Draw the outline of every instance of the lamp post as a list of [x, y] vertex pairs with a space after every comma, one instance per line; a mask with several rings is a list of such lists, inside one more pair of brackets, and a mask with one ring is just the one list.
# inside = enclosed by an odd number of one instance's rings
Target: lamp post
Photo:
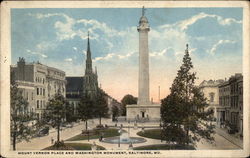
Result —
[[160, 130], [161, 134], [160, 132], [161, 141], [162, 143], [162, 127], [161, 118], [160, 120]]
[[128, 121], [128, 135], [130, 138], [130, 121]]
[[118, 132], [119, 134], [119, 138], [118, 143], [118, 147], [120, 147], [120, 136], [121, 130], [120, 128]]
[[142, 121], [142, 132], [144, 133], [145, 132], [144, 129], [144, 121]]
[[89, 127], [87, 127], [87, 129], [88, 141], [89, 143]]

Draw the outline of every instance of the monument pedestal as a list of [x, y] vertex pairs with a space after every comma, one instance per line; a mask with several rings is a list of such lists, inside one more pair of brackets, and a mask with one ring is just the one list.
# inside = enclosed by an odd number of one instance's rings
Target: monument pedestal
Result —
[[159, 121], [160, 119], [160, 104], [156, 104], [140, 105], [134, 104], [132, 105], [127, 105], [126, 108], [126, 112], [127, 116], [126, 117], [127, 121], [145, 121], [145, 122], [149, 121], [153, 122], [155, 121]]

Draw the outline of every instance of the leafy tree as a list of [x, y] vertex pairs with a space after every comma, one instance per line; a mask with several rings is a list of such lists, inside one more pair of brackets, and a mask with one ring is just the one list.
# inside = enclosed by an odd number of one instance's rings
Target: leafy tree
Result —
[[86, 132], [88, 129], [88, 120], [94, 117], [94, 113], [93, 108], [94, 110], [93, 106], [94, 104], [90, 97], [87, 95], [83, 95], [80, 100], [80, 102], [78, 106], [77, 107], [78, 114], [78, 118], [85, 122]]
[[113, 105], [111, 111], [112, 109], [112, 116], [113, 120], [116, 120], [116, 118], [119, 114], [119, 108], [115, 105]]
[[125, 95], [121, 101], [122, 105], [122, 116], [126, 116], [126, 105], [137, 104], [137, 98], [136, 98], [133, 96], [129, 94]]
[[71, 122], [75, 122], [77, 120], [77, 116], [75, 115], [74, 114], [74, 105], [72, 104], [68, 104], [67, 102], [66, 107], [66, 112], [67, 110], [66, 115], [66, 122], [71, 123]]
[[71, 113], [66, 110], [66, 107], [68, 103], [63, 95], [62, 95], [58, 93], [56, 94], [55, 94], [53, 98], [50, 99], [46, 107], [44, 114], [44, 118], [45, 122], [53, 127], [56, 127], [57, 131], [57, 140], [59, 143], [60, 139], [60, 129], [62, 125], [63, 122], [65, 122], [65, 118], [67, 114], [68, 113], [66, 112]]
[[15, 74], [11, 73], [11, 83], [10, 87], [11, 99], [10, 114], [11, 118], [11, 138], [12, 142], [13, 150], [16, 150], [16, 145], [17, 141], [19, 141], [24, 140], [29, 141], [36, 132], [36, 124], [32, 124], [30, 123], [36, 119], [34, 113], [28, 112], [28, 107], [29, 103], [28, 102], [22, 95], [22, 90], [18, 88], [18, 84], [15, 82], [14, 75]]
[[214, 133], [213, 116], [210, 111], [206, 112], [205, 113], [204, 108], [208, 105], [205, 98], [199, 87], [195, 86], [196, 73], [192, 72], [193, 66], [189, 55], [188, 44], [183, 59], [183, 63], [180, 68], [174, 81], [170, 89], [170, 95], [162, 100], [161, 111], [161, 118], [163, 122], [163, 133], [165, 141], [175, 141], [180, 144], [184, 144], [188, 145], [190, 143], [194, 144], [202, 138], [206, 139], [211, 142], [214, 140], [212, 134]]
[[108, 104], [105, 98], [105, 94], [103, 92], [99, 91], [94, 102], [94, 110], [93, 108], [95, 116], [99, 118], [99, 125], [101, 125], [101, 119], [102, 117], [107, 118], [109, 117], [109, 113], [108, 113], [109, 111]]

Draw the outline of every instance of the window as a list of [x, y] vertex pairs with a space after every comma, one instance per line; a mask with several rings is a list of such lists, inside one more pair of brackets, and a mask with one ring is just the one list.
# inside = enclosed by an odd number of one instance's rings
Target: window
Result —
[[43, 79], [43, 85], [44, 83], [44, 77]]
[[43, 89], [43, 96], [45, 96], [45, 89]]
[[42, 95], [42, 88], [40, 88], [40, 95]]
[[214, 102], [214, 93], [212, 92], [213, 93], [209, 93], [210, 98], [210, 102]]
[[29, 96], [27, 91], [26, 96], [27, 96], [27, 100], [29, 100]]
[[37, 95], [39, 95], [39, 88], [37, 88]]
[[42, 101], [41, 99], [40, 103], [41, 109], [43, 106]]
[[39, 100], [37, 100], [37, 109], [39, 109]]

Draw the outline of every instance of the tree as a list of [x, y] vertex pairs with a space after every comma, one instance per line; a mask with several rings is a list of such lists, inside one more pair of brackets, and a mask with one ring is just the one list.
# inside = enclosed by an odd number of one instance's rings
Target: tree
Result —
[[16, 150], [16, 145], [17, 141], [19, 141], [24, 140], [29, 141], [35, 133], [36, 131], [36, 127], [35, 129], [36, 124], [31, 124], [31, 121], [33, 121], [36, 119], [34, 113], [28, 112], [28, 107], [29, 103], [28, 102], [22, 95], [22, 90], [18, 88], [18, 84], [16, 83], [12, 72], [11, 75], [11, 83], [10, 87], [11, 99], [10, 114], [11, 118], [11, 135], [13, 150]]
[[137, 98], [136, 98], [133, 96], [129, 94], [125, 95], [121, 101], [122, 105], [122, 116], [126, 116], [126, 105], [137, 104]]
[[78, 114], [78, 118], [85, 122], [86, 132], [88, 129], [88, 120], [92, 118], [93, 118], [94, 115], [93, 106], [94, 105], [92, 100], [91, 99], [88, 95], [83, 95], [80, 100], [80, 102], [78, 106], [77, 107]]
[[180, 68], [174, 81], [170, 89], [170, 93], [167, 97], [162, 100], [161, 111], [161, 118], [163, 122], [163, 133], [165, 141], [175, 141], [180, 144], [184, 144], [189, 145], [189, 143], [196, 144], [194, 143], [202, 138], [212, 142], [214, 139], [212, 135], [214, 133], [213, 116], [210, 111], [206, 112], [204, 110], [205, 107], [208, 106], [205, 98], [199, 87], [195, 86], [196, 73], [192, 72], [193, 66], [189, 55], [188, 44], [183, 59], [183, 63]]
[[[66, 110], [66, 107], [68, 103], [65, 98], [64, 96], [59, 93], [56, 93], [53, 98], [50, 99], [48, 103], [44, 112], [44, 116], [45, 122], [53, 127], [56, 127], [57, 131], [57, 142], [61, 141], [60, 140], [60, 129], [62, 125], [62, 124], [65, 120], [67, 113], [71, 113]], [[72, 116], [72, 113], [71, 114]]]
[[74, 114], [74, 105], [72, 104], [67, 103], [66, 106], [66, 112], [67, 110], [66, 115], [66, 122], [71, 123], [71, 122], [75, 122], [77, 120], [77, 116], [75, 115]]
[[105, 98], [105, 94], [99, 90], [97, 94], [96, 98], [94, 102], [94, 110], [93, 108], [95, 116], [99, 118], [99, 125], [101, 125], [101, 119], [102, 117], [106, 118], [109, 117], [109, 110], [107, 102]]
[[114, 122], [115, 121], [117, 116], [119, 115], [119, 109], [116, 105], [112, 105], [112, 110], [111, 108], [112, 112], [112, 116]]

